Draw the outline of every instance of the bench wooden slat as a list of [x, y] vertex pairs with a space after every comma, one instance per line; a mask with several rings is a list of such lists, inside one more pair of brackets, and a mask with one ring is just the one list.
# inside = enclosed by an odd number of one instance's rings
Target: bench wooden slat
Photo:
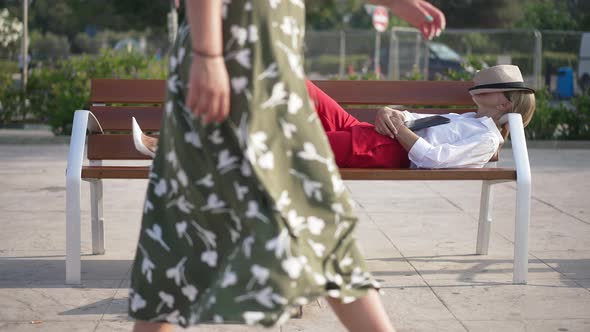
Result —
[[363, 168], [341, 168], [340, 171], [343, 179], [348, 180], [516, 180], [516, 170], [507, 168], [473, 168], [451, 169], [393, 169], [373, 168], [369, 169]]
[[165, 80], [149, 80], [143, 79], [139, 80], [131, 79], [93, 79], [92, 81], [90, 101], [93, 103], [141, 103], [145, 104], [156, 103], [163, 103], [166, 95]]
[[[340, 172], [344, 180], [452, 180], [516, 180], [516, 173], [515, 169], [501, 168], [461, 169], [422, 169], [418, 170], [404, 169], [370, 169], [348, 168], [341, 168]], [[139, 179], [144, 179], [148, 177], [149, 170], [149, 166], [84, 166], [82, 169], [82, 178], [93, 178], [116, 179], [120, 178]]]
[[145, 131], [159, 131], [162, 113], [163, 111], [161, 106], [144, 107], [124, 106], [119, 107], [107, 106], [91, 106], [90, 109], [98, 120], [103, 130], [108, 131], [131, 131], [131, 117], [135, 117], [137, 120], [141, 128]]
[[82, 175], [81, 175], [83, 179], [147, 179], [149, 172], [149, 166], [83, 166], [82, 169]]
[[328, 95], [341, 104], [371, 104], [384, 105], [391, 104], [414, 105], [438, 105], [473, 106], [474, 103], [467, 89], [473, 86], [473, 82], [457, 81], [335, 81], [329, 80], [327, 81], [313, 81], [316, 85]]
[[[87, 158], [90, 160], [137, 160], [152, 159], [142, 154], [136, 150], [133, 141], [132, 135], [128, 134], [113, 134], [103, 135], [97, 134], [97, 135], [88, 135], [88, 143]], [[154, 137], [158, 137], [155, 134]]]
[[[473, 82], [455, 81], [335, 81], [331, 80], [323, 81], [313, 81], [317, 86], [341, 104], [376, 104], [380, 105], [393, 104], [416, 105], [440, 105], [473, 106], [474, 104], [470, 96], [467, 92], [468, 88], [473, 86]], [[165, 80], [130, 80], [108, 79], [94, 79], [92, 83], [91, 96], [91, 102], [96, 103], [163, 103], [166, 95]], [[387, 91], [386, 95], [382, 91]]]

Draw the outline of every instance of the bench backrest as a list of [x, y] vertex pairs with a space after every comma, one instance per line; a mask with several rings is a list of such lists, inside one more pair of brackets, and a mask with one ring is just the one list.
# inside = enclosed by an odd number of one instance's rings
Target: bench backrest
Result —
[[[103, 133], [89, 135], [87, 157], [91, 160], [118, 160], [149, 159], [135, 150], [131, 135], [131, 116], [135, 117], [145, 132], [159, 132], [164, 100], [166, 95], [165, 80], [132, 80], [110, 79], [94, 79], [91, 86], [90, 109], [101, 125]], [[372, 123], [379, 105], [404, 105], [409, 110], [425, 113], [461, 113], [474, 111], [475, 106], [467, 90], [474, 83], [459, 81], [313, 81], [317, 86], [342, 105], [354, 116], [360, 120]]]

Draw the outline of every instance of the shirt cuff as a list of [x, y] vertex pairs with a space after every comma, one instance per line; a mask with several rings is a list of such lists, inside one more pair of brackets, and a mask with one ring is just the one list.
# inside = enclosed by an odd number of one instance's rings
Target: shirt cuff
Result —
[[412, 162], [418, 166], [422, 163], [415, 162], [418, 161], [422, 161], [424, 157], [432, 145], [429, 143], [424, 139], [420, 137], [414, 144], [410, 150], [408, 154], [409, 158]]

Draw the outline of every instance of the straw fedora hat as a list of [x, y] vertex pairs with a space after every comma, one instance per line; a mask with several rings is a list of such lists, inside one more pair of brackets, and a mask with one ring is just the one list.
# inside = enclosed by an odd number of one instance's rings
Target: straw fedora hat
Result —
[[475, 85], [469, 89], [470, 94], [473, 95], [484, 93], [498, 92], [519, 90], [528, 91], [533, 93], [535, 92], [532, 88], [526, 87], [521, 73], [518, 67], [513, 65], [498, 65], [492, 67], [480, 70], [474, 76], [473, 80]]

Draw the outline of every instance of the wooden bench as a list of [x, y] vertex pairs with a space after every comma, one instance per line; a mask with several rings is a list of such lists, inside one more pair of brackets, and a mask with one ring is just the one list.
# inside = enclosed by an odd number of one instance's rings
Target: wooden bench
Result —
[[[66, 283], [77, 284], [81, 282], [80, 247], [80, 196], [81, 180], [90, 181], [91, 204], [92, 254], [104, 254], [104, 232], [102, 179], [148, 179], [148, 166], [103, 166], [102, 160], [133, 160], [150, 159], [135, 150], [131, 134], [131, 116], [136, 117], [145, 131], [158, 131], [165, 97], [165, 80], [126, 80], [98, 79], [92, 81], [91, 104], [90, 110], [80, 110], [75, 113], [67, 166], [66, 225]], [[487, 254], [490, 234], [492, 194], [492, 185], [500, 182], [515, 181], [517, 185], [513, 282], [526, 284], [528, 269], [528, 229], [530, 214], [531, 176], [522, 121], [520, 114], [509, 114], [508, 119], [516, 168], [497, 168], [494, 161], [482, 169], [368, 169], [344, 168], [340, 170], [343, 180], [473, 180], [482, 181], [482, 188], [476, 250], [476, 254]], [[348, 105], [347, 110], [361, 121], [373, 122], [377, 108], [369, 109], [354, 109], [354, 105], [387, 105], [391, 104], [414, 105], [438, 105], [431, 108], [414, 110], [426, 113], [448, 113], [440, 106], [460, 106], [452, 111], [459, 113], [473, 111], [475, 106], [467, 92], [472, 82], [390, 81], [316, 81], [319, 87], [341, 104]], [[84, 152], [87, 138], [88, 165], [84, 165]]]

